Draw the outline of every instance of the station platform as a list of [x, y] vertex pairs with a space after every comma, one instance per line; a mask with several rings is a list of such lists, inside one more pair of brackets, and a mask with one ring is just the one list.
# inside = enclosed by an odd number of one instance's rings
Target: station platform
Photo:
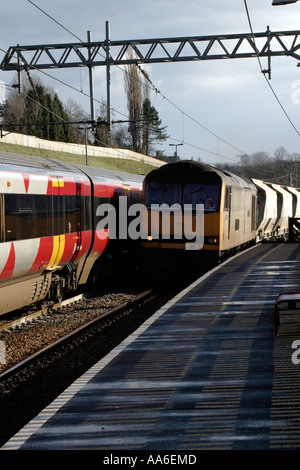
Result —
[[239, 450], [300, 449], [300, 443], [300, 352], [300, 312], [282, 312], [278, 338], [274, 334], [273, 311], [276, 298], [281, 292], [300, 290], [300, 244], [260, 244], [232, 258], [199, 279], [162, 308], [133, 334], [81, 377], [8, 442], [4, 445], [3, 450], [164, 450], [188, 451], [195, 450]]

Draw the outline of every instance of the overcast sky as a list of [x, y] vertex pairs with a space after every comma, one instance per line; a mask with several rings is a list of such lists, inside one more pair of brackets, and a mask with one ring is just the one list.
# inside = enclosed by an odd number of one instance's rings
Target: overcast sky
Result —
[[[151, 92], [151, 99], [170, 137], [164, 145], [157, 148], [173, 155], [175, 148], [168, 145], [184, 142], [177, 150], [182, 159], [193, 157], [209, 164], [239, 162], [239, 154], [265, 151], [271, 155], [281, 145], [290, 153], [300, 153], [300, 68], [295, 58], [272, 58], [272, 87], [293, 124], [289, 121], [272, 93], [261, 72], [256, 58], [158, 64], [141, 66], [149, 73], [151, 81], [160, 93]], [[250, 32], [244, 0], [101, 0], [34, 0], [32, 1], [67, 29], [57, 24], [27, 0], [1, 0], [0, 60], [9, 46], [20, 45], [76, 42], [75, 35], [85, 42], [89, 30], [94, 41], [105, 40], [105, 22], [110, 21], [111, 40], [177, 37], [246, 33]], [[272, 31], [291, 31], [300, 29], [300, 3], [277, 7], [271, 6], [272, 0], [246, 0], [254, 32], [265, 32], [268, 25]], [[82, 93], [89, 94], [88, 73], [83, 69], [75, 68], [64, 70], [50, 70], [51, 78], [37, 72], [44, 84], [54, 87], [63, 103], [70, 97], [76, 101], [89, 113], [89, 98]], [[127, 113], [126, 97], [124, 91], [124, 74], [120, 68], [112, 67], [111, 76], [111, 105], [114, 110], [113, 119], [126, 119]], [[95, 105], [97, 113], [101, 101], [106, 99], [105, 67], [98, 67], [94, 69]], [[0, 71], [0, 80], [6, 84], [11, 84], [15, 73]], [[267, 61], [262, 59], [262, 66], [267, 69]], [[3, 99], [3, 86], [0, 86], [0, 95]]]

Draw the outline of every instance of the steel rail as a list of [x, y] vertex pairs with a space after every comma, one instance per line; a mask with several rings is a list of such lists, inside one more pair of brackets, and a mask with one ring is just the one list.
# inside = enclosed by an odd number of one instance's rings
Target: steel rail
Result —
[[144, 299], [152, 293], [152, 290], [148, 290], [138, 295], [134, 298], [108, 310], [97, 317], [91, 320], [72, 331], [68, 333], [52, 343], [37, 351], [19, 363], [13, 366], [9, 369], [0, 374], [0, 384], [12, 375], [17, 373], [24, 369], [43, 356], [52, 351], [57, 347], [76, 337], [78, 334], [82, 333], [91, 327], [96, 325], [100, 321], [107, 317], [119, 312], [123, 311], [134, 305], [136, 303]]
[[49, 313], [49, 309], [54, 310], [59, 308], [89, 297], [92, 294], [86, 293], [88, 294], [80, 294], [56, 304], [47, 305], [39, 310], [38, 311], [23, 315], [18, 318], [12, 319], [14, 320], [4, 321], [4, 323], [0, 324], [0, 332], [6, 331], [11, 328], [15, 328], [33, 320], [45, 314]]

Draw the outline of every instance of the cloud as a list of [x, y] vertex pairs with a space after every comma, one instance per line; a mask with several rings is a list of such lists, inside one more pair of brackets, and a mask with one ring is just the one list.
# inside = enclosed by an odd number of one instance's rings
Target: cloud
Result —
[[[299, 137], [291, 127], [261, 74], [256, 58], [246, 59], [159, 64], [150, 67], [150, 78], [161, 94], [152, 93], [152, 99], [172, 139], [185, 139], [186, 145], [180, 147], [180, 153], [186, 157], [193, 155], [213, 163], [215, 157], [199, 149], [204, 148], [216, 153], [225, 152], [227, 157], [235, 159], [237, 151], [222, 143], [213, 134], [218, 136], [249, 153], [261, 150], [271, 152], [282, 144], [289, 151], [299, 151]], [[244, 1], [228, 0], [146, 0], [111, 0], [105, 3], [97, 0], [51, 0], [33, 0], [36, 4], [61, 24], [54, 21], [40, 11], [29, 2], [17, 0], [5, 0], [1, 6], [1, 47], [4, 52], [12, 45], [70, 43], [77, 40], [74, 35], [85, 41], [89, 29], [95, 42], [105, 40], [105, 22], [110, 21], [111, 39], [130, 39], [198, 36], [250, 32]], [[284, 7], [271, 7], [272, 0], [248, 0], [248, 7], [254, 32], [264, 32], [269, 24], [271, 30], [299, 30], [300, 3]], [[48, 71], [49, 75], [58, 78], [59, 82], [38, 72], [43, 82], [54, 87], [64, 103], [70, 96], [89, 112], [89, 92], [88, 73], [86, 69], [53, 70]], [[292, 119], [298, 122], [299, 105], [292, 102], [292, 82], [299, 79], [297, 60], [290, 58], [273, 58], [272, 63], [272, 85]], [[122, 119], [127, 112], [123, 73], [119, 68], [111, 67], [111, 104], [116, 111], [113, 118]], [[106, 67], [94, 68], [95, 108], [98, 109], [98, 101], [106, 100]], [[1, 72], [0, 79], [9, 84], [15, 73]], [[211, 133], [186, 116], [188, 115], [209, 129]], [[262, 59], [263, 66], [267, 67], [267, 59]], [[169, 152], [169, 142], [165, 144]]]

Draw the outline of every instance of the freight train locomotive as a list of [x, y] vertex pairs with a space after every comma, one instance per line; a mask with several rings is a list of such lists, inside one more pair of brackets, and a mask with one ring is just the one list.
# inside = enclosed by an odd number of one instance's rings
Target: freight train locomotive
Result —
[[[293, 188], [289, 188], [256, 180], [249, 181], [232, 173], [191, 161], [182, 161], [168, 164], [150, 172], [144, 179], [143, 200], [147, 208], [143, 225], [145, 231], [142, 243], [143, 255], [152, 259], [156, 253], [159, 257], [167, 253], [172, 255], [167, 258], [179, 259], [179, 254], [185, 252], [185, 257], [189, 256], [195, 259], [196, 255], [209, 260], [216, 261], [226, 255], [233, 254], [236, 250], [262, 240], [287, 236], [289, 217], [298, 217], [300, 212], [300, 192]], [[190, 238], [183, 229], [181, 240], [178, 234], [178, 218], [170, 212], [170, 227], [162, 223], [163, 211], [156, 208], [164, 204], [170, 206], [178, 204], [182, 207], [192, 205], [191, 217], [195, 219], [195, 209], [197, 204], [203, 204], [204, 210], [203, 235], [203, 245], [198, 252], [186, 253], [186, 246], [191, 247]], [[164, 230], [169, 230], [171, 235], [166, 234]]]
[[91, 278], [95, 280], [107, 269], [108, 260], [115, 259], [127, 250], [134, 248], [128, 239], [122, 241], [122, 245], [115, 239], [110, 238], [108, 228], [104, 227], [98, 230], [99, 217], [97, 211], [101, 203], [108, 202], [118, 211], [119, 196], [127, 196], [128, 205], [141, 201], [143, 177], [136, 175], [81, 166], [76, 166], [48, 159], [0, 153], [0, 314], [46, 299], [60, 301], [64, 292], [76, 290], [79, 285], [86, 284]]

